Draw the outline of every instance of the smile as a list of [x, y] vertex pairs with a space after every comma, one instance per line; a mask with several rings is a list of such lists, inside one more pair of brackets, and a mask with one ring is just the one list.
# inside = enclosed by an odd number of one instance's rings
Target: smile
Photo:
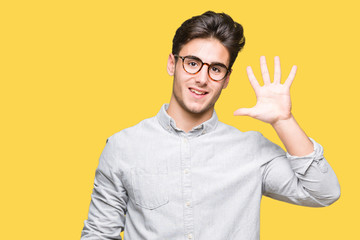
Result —
[[197, 94], [198, 95], [204, 95], [208, 93], [209, 92], [203, 91], [198, 90], [191, 88], [188, 89], [193, 93]]

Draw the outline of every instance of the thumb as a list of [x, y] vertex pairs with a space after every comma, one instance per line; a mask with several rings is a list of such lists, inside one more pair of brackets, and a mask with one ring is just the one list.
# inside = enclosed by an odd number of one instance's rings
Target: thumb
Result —
[[252, 111], [252, 108], [239, 108], [241, 109], [237, 109], [234, 113], [234, 116], [250, 116]]

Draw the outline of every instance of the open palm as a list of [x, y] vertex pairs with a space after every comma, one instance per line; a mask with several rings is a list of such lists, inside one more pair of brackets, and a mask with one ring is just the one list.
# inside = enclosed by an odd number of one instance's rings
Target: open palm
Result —
[[251, 108], [241, 108], [235, 111], [233, 115], [244, 116], [249, 116], [267, 123], [273, 124], [280, 120], [285, 120], [291, 117], [291, 108], [290, 87], [294, 79], [296, 72], [297, 67], [293, 66], [289, 75], [286, 81], [281, 85], [281, 76], [280, 61], [279, 57], [275, 57], [275, 63], [274, 80], [275, 81], [271, 82], [269, 72], [267, 67], [266, 60], [263, 55], [260, 59], [260, 63], [261, 69], [264, 85], [260, 86], [251, 68], [252, 67], [247, 67], [247, 72], [249, 80], [255, 92], [257, 98], [257, 102], [255, 106]]

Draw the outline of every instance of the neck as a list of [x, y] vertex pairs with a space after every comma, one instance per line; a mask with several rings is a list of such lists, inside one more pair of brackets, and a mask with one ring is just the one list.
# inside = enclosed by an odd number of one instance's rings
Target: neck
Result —
[[167, 110], [168, 115], [175, 120], [176, 124], [176, 126], [186, 132], [188, 132], [193, 129], [193, 128], [210, 119], [212, 116], [214, 108], [213, 107], [203, 112], [199, 113], [194, 113], [187, 110], [180, 106], [177, 101], [173, 99], [173, 96], [170, 101], [169, 106]]

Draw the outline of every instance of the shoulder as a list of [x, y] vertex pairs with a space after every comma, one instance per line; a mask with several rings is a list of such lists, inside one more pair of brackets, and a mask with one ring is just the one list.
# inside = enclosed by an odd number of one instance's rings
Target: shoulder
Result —
[[243, 132], [238, 129], [234, 127], [221, 122], [219, 122], [217, 131], [220, 136], [224, 136], [224, 141], [229, 141], [233, 144], [238, 144], [252, 152], [265, 156], [274, 156], [285, 155], [284, 150], [279, 146], [263, 136], [263, 134], [257, 131], [249, 131]]
[[128, 169], [131, 165], [128, 159], [132, 159], [133, 155], [139, 153], [139, 146], [142, 146], [144, 144], [144, 140], [150, 136], [155, 132], [150, 128], [158, 128], [155, 121], [157, 121], [155, 117], [153, 117], [143, 120], [135, 125], [124, 129], [114, 134], [107, 138], [105, 147], [102, 153], [101, 157], [103, 164], [107, 164], [107, 166], [111, 166], [115, 169]]
[[155, 124], [157, 120], [156, 117], [152, 117], [143, 120], [136, 124], [130, 127], [123, 129], [120, 131], [114, 134], [107, 139], [107, 141], [115, 141], [119, 142], [128, 141], [134, 138], [137, 139], [140, 137], [148, 134], [159, 128], [159, 124]]

